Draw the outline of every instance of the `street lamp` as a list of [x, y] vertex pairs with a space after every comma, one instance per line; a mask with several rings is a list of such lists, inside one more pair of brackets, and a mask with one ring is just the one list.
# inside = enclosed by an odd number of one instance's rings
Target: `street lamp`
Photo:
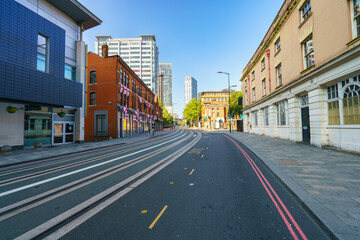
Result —
[[[226, 72], [217, 71], [219, 72], [216, 72], [220, 74], [224, 74], [228, 75], [228, 87], [229, 89], [228, 88], [229, 92], [229, 111], [228, 120], [230, 117], [230, 74]], [[230, 120], [229, 129], [230, 134], [231, 132], [231, 122]]]

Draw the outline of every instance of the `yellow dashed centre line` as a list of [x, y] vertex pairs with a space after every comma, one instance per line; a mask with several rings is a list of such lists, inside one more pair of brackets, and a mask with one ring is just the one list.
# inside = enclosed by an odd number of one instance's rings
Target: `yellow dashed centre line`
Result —
[[149, 227], [149, 229], [152, 229], [156, 223], [165, 211], [166, 210], [168, 206], [166, 205], [165, 205], [161, 212], [159, 214], [152, 223]]
[[204, 157], [204, 153], [201, 157], [202, 159]]
[[191, 176], [194, 171], [194, 169], [192, 169], [192, 170], [189, 174], [189, 176], [190, 174]]

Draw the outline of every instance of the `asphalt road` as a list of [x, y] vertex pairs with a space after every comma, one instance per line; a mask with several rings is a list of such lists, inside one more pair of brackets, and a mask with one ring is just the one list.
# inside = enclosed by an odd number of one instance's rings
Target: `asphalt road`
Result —
[[33, 238], [64, 239], [213, 239], [329, 239], [326, 235], [288, 192], [256, 157], [239, 143], [223, 135], [186, 131], [179, 131], [172, 134], [138, 143], [115, 146], [82, 153], [10, 168], [0, 169], [0, 239], [29, 239]]

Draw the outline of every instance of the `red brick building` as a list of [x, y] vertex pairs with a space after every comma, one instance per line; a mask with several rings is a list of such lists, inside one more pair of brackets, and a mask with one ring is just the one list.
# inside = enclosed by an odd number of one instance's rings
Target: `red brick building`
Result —
[[107, 46], [105, 46], [103, 55], [108, 57], [102, 57], [90, 52], [88, 54], [87, 77], [86, 102], [85, 131], [85, 141], [89, 141], [105, 139], [110, 137], [115, 138], [125, 137], [130, 135], [143, 133], [149, 131], [151, 124], [155, 121], [157, 126], [161, 126], [162, 118], [162, 110], [155, 99], [155, 95], [146, 85], [119, 56], [107, 56]]

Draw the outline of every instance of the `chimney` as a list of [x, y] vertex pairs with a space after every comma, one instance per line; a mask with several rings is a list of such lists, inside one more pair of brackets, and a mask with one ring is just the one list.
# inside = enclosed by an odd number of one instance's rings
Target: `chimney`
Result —
[[108, 46], [105, 42], [102, 46], [102, 56], [104, 57], [108, 57]]

